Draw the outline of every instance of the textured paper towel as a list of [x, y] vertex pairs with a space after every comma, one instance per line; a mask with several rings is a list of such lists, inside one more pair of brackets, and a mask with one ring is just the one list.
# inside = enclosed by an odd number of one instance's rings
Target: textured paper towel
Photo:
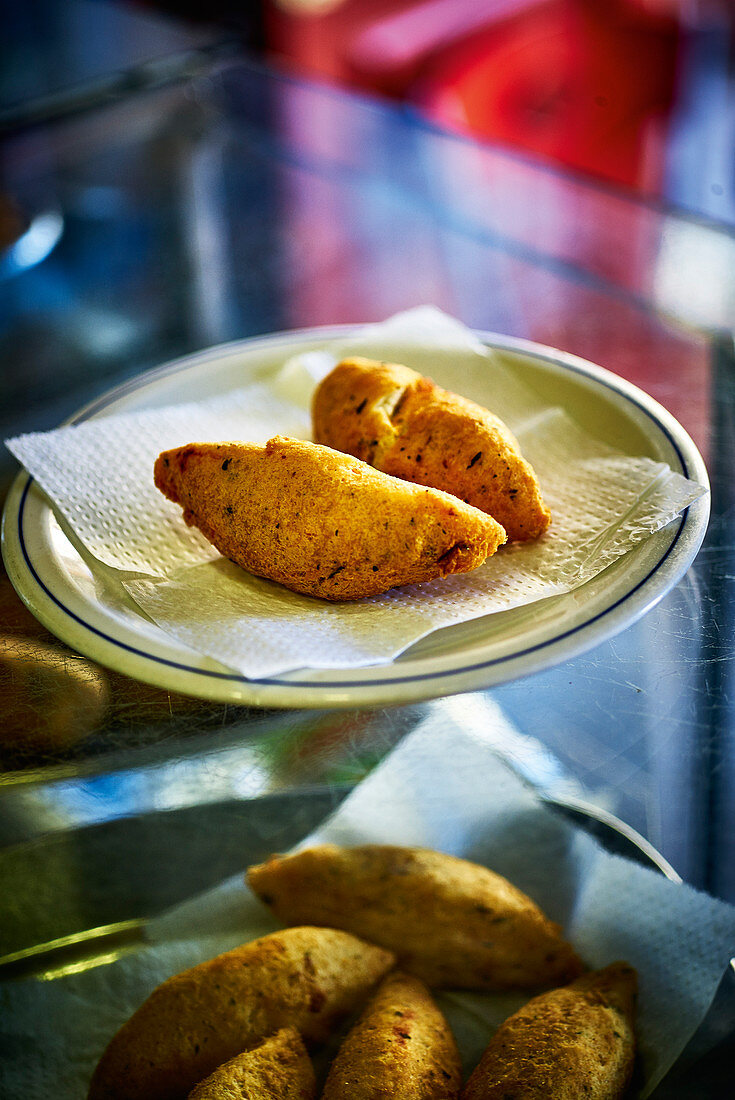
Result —
[[[658, 462], [619, 454], [591, 437], [561, 409], [549, 408], [464, 326], [427, 306], [333, 343], [326, 350], [294, 358], [262, 382], [198, 403], [115, 416], [10, 440], [7, 445], [33, 475], [84, 549], [106, 567], [104, 583], [122, 586], [160, 628], [199, 653], [255, 679], [300, 667], [345, 668], [388, 662], [432, 630], [569, 591], [586, 582], [654, 531], [664, 526], [705, 491]], [[309, 437], [309, 399], [315, 383], [343, 354], [360, 352], [398, 359], [493, 408], [514, 430], [538, 474], [554, 520], [548, 533], [534, 543], [507, 547], [471, 574], [397, 590], [352, 604], [332, 604], [296, 594], [272, 582], [254, 577], [223, 559], [152, 485], [153, 461], [161, 450], [188, 442], [242, 439], [262, 442], [274, 434]]]
[[[487, 701], [468, 700], [459, 725], [443, 703], [434, 706], [428, 718], [394, 750], [305, 844], [327, 841], [346, 844], [378, 842], [429, 846], [481, 862], [510, 878], [564, 926], [570, 939], [591, 966], [600, 967], [622, 957], [637, 967], [640, 985], [638, 1032], [646, 1097], [666, 1073], [705, 1016], [735, 945], [735, 909], [642, 867], [604, 852], [595, 841], [542, 804], [497, 755], [495, 747], [514, 736], [499, 709]], [[0, 1094], [30, 1100], [81, 1100], [97, 1058], [113, 1033], [158, 983], [176, 971], [279, 927], [238, 877], [173, 910], [149, 925], [150, 947], [108, 966], [52, 982], [25, 982], [0, 986], [0, 1033], [7, 1049], [0, 1063]], [[524, 995], [449, 993], [439, 997], [455, 1031], [467, 1071], [476, 1062], [493, 1029], [525, 1000]]]

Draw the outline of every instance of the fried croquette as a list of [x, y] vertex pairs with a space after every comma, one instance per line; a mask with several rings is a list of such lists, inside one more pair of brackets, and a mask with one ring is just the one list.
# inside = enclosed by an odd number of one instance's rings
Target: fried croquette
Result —
[[270, 934], [175, 975], [159, 986], [114, 1036], [94, 1071], [87, 1100], [185, 1100], [192, 1088], [218, 1067], [282, 1027], [296, 1027], [306, 1043], [325, 1041], [339, 1020], [358, 1009], [375, 986], [394, 965], [393, 954], [347, 933], [323, 928], [301, 927]]
[[313, 1100], [316, 1094], [316, 1081], [311, 1061], [299, 1033], [293, 1028], [286, 1028], [267, 1038], [258, 1046], [237, 1056], [217, 1069], [189, 1094], [189, 1100], [307, 1100]]
[[252, 890], [286, 924], [312, 923], [346, 929], [396, 953], [399, 966], [434, 987], [492, 990], [545, 987], [569, 981], [583, 969], [572, 947], [562, 937], [559, 927], [548, 919], [531, 899], [498, 874], [468, 861], [426, 849], [373, 845], [345, 848], [327, 844], [272, 858], [248, 871], [247, 878]]
[[385, 979], [342, 1044], [330, 1069], [321, 1100], [392, 1100], [396, 1097], [406, 1100], [457, 1100], [461, 1083], [460, 1056], [450, 1028], [426, 987], [419, 979], [400, 972], [394, 972]]
[[530, 464], [522, 457], [517, 440], [502, 421], [482, 406], [437, 386], [433, 381], [402, 365], [357, 357], [342, 360], [317, 387], [312, 402], [313, 433], [315, 441], [356, 456], [382, 472], [413, 482], [444, 490], [492, 516], [506, 530], [509, 540], [529, 540], [540, 536], [550, 523], [550, 513], [542, 499], [539, 483]]
[[494, 1035], [462, 1092], [462, 1100], [580, 1100], [618, 1100], [625, 1095], [633, 1072], [635, 1045], [633, 1022], [637, 979], [635, 971], [625, 963], [616, 963], [602, 970], [589, 973], [567, 986], [538, 996], [505, 1021]]
[[348, 455], [304, 441], [275, 436], [264, 446], [248, 443], [190, 444], [162, 453], [155, 462], [154, 483], [170, 499], [183, 507], [186, 524], [197, 526], [222, 554], [252, 573], [274, 580], [294, 591], [332, 601], [361, 599], [400, 586], [428, 581], [475, 569], [506, 540], [503, 528], [484, 513], [443, 492], [411, 484], [389, 476]]

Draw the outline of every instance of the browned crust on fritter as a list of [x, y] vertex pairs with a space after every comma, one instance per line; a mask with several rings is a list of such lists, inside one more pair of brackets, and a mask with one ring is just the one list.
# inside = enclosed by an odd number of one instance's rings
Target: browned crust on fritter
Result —
[[384, 472], [406, 480], [445, 490], [494, 517], [505, 529], [510, 540], [526, 540], [538, 537], [548, 526], [551, 514], [543, 502], [538, 481], [532, 467], [522, 456], [517, 441], [506, 425], [486, 408], [444, 389], [404, 365], [356, 357], [342, 360], [315, 390], [312, 407], [314, 440], [356, 456]]
[[267, 1038], [258, 1046], [237, 1056], [217, 1069], [189, 1094], [189, 1100], [294, 1100], [312, 1100], [316, 1095], [316, 1084], [313, 1066], [299, 1033], [294, 1028], [286, 1028]]
[[88, 1100], [183, 1100], [194, 1086], [219, 1066], [284, 1026], [296, 1027], [306, 1042], [324, 1042], [340, 1019], [359, 1008], [374, 986], [394, 964], [392, 954], [346, 933], [323, 928], [300, 927], [265, 936], [172, 977], [157, 988], [111, 1040], [96, 1069], [89, 1089]]
[[600, 971], [589, 973], [568, 986], [538, 996], [508, 1019], [495, 1034], [463, 1091], [461, 1100], [581, 1100], [618, 1100], [626, 1094], [633, 1072], [635, 1045], [633, 1025], [636, 979], [635, 971], [625, 963], [617, 963]]
[[423, 983], [410, 975], [395, 971], [385, 979], [340, 1048], [330, 1070], [321, 1100], [393, 1100], [397, 1097], [407, 1100], [457, 1100], [461, 1083], [460, 1059], [455, 1041], [448, 1024]]
[[249, 885], [278, 918], [289, 924], [312, 923], [347, 929], [396, 953], [400, 966], [435, 987], [482, 989], [541, 988], [570, 980], [581, 972], [581, 964], [571, 946], [562, 938], [559, 926], [549, 920], [534, 902], [504, 878], [479, 865], [449, 855], [424, 849], [377, 845], [343, 848], [333, 845], [322, 845], [270, 860], [247, 871]]
[[197, 527], [222, 554], [254, 574], [276, 581], [294, 591], [328, 600], [352, 600], [384, 592], [394, 587], [432, 580], [476, 568], [506, 540], [504, 530], [487, 515], [448, 494], [401, 481], [380, 472], [353, 457], [308, 442], [276, 436], [264, 446], [247, 443], [191, 444], [162, 453], [155, 463], [154, 483], [167, 497], [183, 507], [186, 523]]

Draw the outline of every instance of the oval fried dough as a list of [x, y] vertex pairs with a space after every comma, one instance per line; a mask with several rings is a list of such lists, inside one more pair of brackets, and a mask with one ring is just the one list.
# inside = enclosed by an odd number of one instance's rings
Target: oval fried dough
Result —
[[479, 865], [445, 854], [424, 849], [371, 845], [349, 848], [326, 845], [271, 859], [248, 870], [248, 884], [278, 918], [289, 924], [312, 923], [344, 928], [396, 952], [400, 966], [435, 987], [481, 989], [538, 988], [569, 980], [582, 970], [572, 947], [562, 939], [559, 927], [547, 919], [535, 903], [503, 877]]
[[190, 444], [161, 454], [155, 464], [154, 483], [167, 497], [183, 507], [186, 524], [197, 526], [221, 553], [250, 572], [277, 581], [293, 591], [330, 600], [352, 600], [381, 593], [397, 586], [423, 582], [475, 569], [505, 541], [505, 531], [492, 518], [448, 494], [392, 478], [347, 455], [308, 442], [276, 436], [264, 446], [248, 443]]
[[392, 1100], [396, 1097], [406, 1100], [457, 1100], [461, 1083], [461, 1071], [459, 1054], [449, 1026], [423, 983], [410, 975], [394, 971], [385, 979], [342, 1044], [330, 1070], [321, 1100]]
[[183, 1100], [192, 1088], [220, 1065], [284, 1026], [295, 1027], [307, 1042], [323, 1042], [340, 1018], [357, 1009], [371, 990], [393, 965], [394, 955], [346, 933], [324, 928], [298, 927], [270, 934], [176, 975], [159, 986], [114, 1036], [95, 1070], [88, 1094], [89, 1100]]
[[317, 386], [311, 406], [315, 441], [356, 456], [388, 474], [447, 491], [493, 516], [505, 529], [509, 539], [526, 540], [539, 536], [549, 524], [550, 514], [542, 499], [539, 483], [530, 464], [522, 457], [517, 440], [502, 421], [480, 405], [444, 389], [406, 366], [357, 357], [344, 360]]
[[493, 1037], [462, 1093], [462, 1100], [580, 1100], [618, 1100], [625, 1095], [633, 1072], [635, 1045], [633, 1022], [637, 973], [625, 963], [617, 963], [600, 971], [589, 973], [568, 986], [538, 996], [503, 1023]]
[[316, 1094], [316, 1081], [311, 1061], [299, 1033], [293, 1027], [279, 1031], [252, 1050], [243, 1053], [218, 1068], [189, 1094], [189, 1100], [294, 1100], [313, 1100]]

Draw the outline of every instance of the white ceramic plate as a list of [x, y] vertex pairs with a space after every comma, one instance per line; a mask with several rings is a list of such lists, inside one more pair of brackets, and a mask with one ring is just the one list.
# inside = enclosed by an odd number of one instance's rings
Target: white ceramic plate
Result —
[[[250, 681], [209, 659], [196, 656], [132, 610], [106, 602], [103, 585], [96, 583], [94, 563], [82, 557], [64, 534], [46, 498], [27, 474], [21, 473], [10, 491], [3, 518], [2, 547], [8, 575], [25, 604], [48, 629], [78, 652], [120, 672], [170, 690], [211, 699], [268, 707], [328, 707], [394, 704], [477, 690], [534, 672], [572, 658], [624, 629], [648, 610], [684, 575], [702, 543], [709, 514], [709, 495], [703, 496], [667, 527], [644, 541], [597, 577], [574, 592], [435, 632], [410, 648], [391, 664], [348, 670], [306, 670]], [[627, 454], [647, 456], [700, 483], [708, 485], [704, 461], [686, 432], [671, 415], [643, 392], [609, 372], [577, 358], [529, 342], [480, 333], [484, 343], [502, 351], [506, 362], [550, 404], [561, 405], [591, 433]], [[201, 399], [233, 389], [277, 369], [289, 355], [322, 345], [329, 337], [346, 335], [346, 328], [328, 328], [274, 335], [225, 345], [170, 363], [120, 386], [82, 409], [71, 421]]]

